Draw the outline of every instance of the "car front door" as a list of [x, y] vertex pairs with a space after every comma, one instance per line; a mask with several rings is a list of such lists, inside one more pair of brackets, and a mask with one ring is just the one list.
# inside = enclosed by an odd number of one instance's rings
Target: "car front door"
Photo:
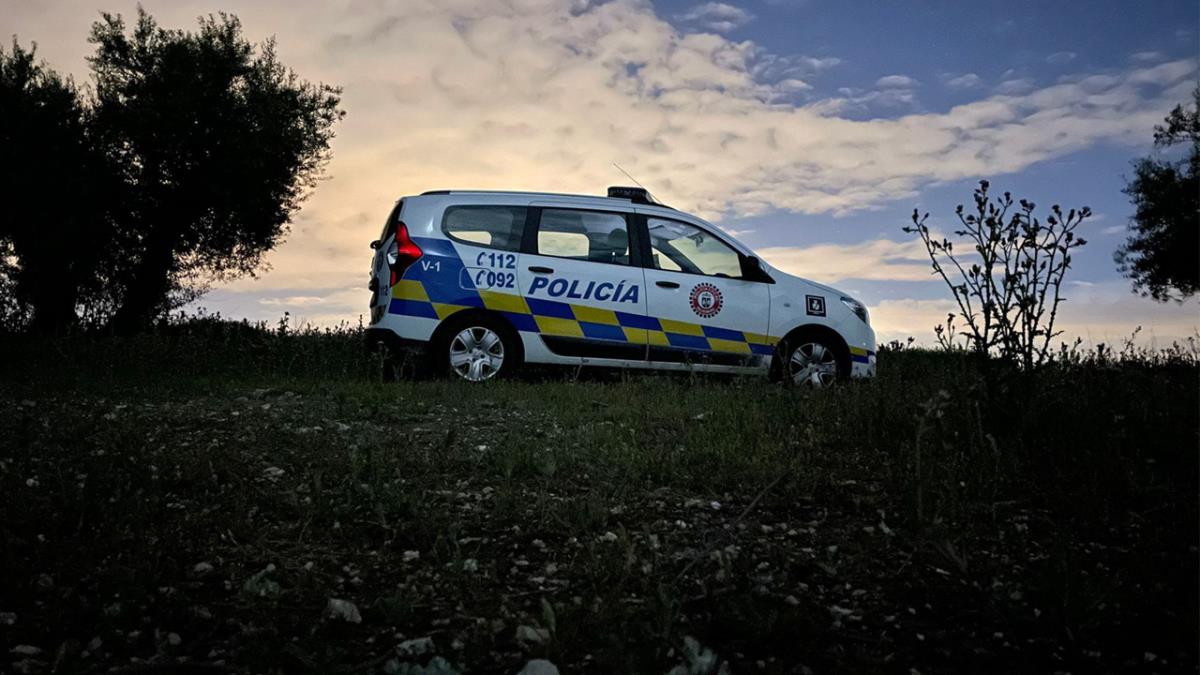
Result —
[[649, 254], [644, 258], [648, 316], [658, 320], [659, 328], [648, 332], [649, 361], [710, 363], [718, 365], [757, 366], [768, 363], [773, 351], [772, 342], [767, 335], [770, 307], [769, 278], [752, 279], [746, 257], [707, 230], [695, 224], [646, 214], [644, 236]]
[[632, 213], [574, 208], [562, 205], [535, 205], [520, 258], [518, 275], [521, 292], [543, 341], [552, 352], [560, 356], [602, 358], [632, 361], [645, 360], [647, 339], [646, 292], [642, 269], [637, 263], [640, 253], [632, 236]]

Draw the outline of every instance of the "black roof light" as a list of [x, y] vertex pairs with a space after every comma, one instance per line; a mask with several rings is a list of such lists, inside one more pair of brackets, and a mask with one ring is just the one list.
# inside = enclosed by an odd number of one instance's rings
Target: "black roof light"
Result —
[[614, 198], [627, 199], [634, 203], [661, 206], [665, 207], [666, 205], [659, 202], [645, 188], [639, 187], [610, 186], [607, 190], [607, 197]]

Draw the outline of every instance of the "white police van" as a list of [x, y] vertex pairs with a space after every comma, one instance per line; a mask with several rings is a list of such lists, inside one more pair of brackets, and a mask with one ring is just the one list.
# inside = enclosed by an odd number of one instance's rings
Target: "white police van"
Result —
[[368, 341], [393, 353], [416, 352], [418, 363], [477, 382], [505, 375], [526, 363], [767, 374], [820, 388], [840, 377], [871, 377], [876, 369], [875, 338], [865, 306], [837, 290], [778, 271], [758, 259], [749, 249], [707, 222], [654, 202], [644, 189], [614, 187], [604, 197], [522, 192], [434, 191], [400, 199], [376, 241]]

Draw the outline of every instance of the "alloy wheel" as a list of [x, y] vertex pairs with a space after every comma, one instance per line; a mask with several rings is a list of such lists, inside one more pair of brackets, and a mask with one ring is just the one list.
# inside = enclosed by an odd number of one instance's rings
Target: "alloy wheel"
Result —
[[837, 379], [837, 362], [835, 353], [823, 344], [814, 342], [808, 342], [799, 345], [793, 350], [789, 361], [792, 384], [809, 386], [813, 388], [824, 388], [830, 386]]
[[498, 334], [487, 328], [477, 326], [464, 329], [454, 337], [450, 344], [449, 353], [449, 363], [454, 372], [468, 381], [479, 382], [487, 380], [495, 376], [502, 368], [505, 356], [504, 343]]

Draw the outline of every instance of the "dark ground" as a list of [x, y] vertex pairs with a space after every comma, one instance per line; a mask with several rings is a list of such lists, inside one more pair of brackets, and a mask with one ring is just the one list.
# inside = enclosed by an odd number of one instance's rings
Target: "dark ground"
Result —
[[1197, 664], [1197, 481], [1198, 373], [1194, 358], [1088, 361], [988, 383], [960, 355], [915, 351], [882, 354], [879, 379], [820, 392], [785, 389], [762, 381], [609, 374], [569, 383], [561, 373], [478, 387], [448, 380], [377, 384], [352, 332], [301, 335], [217, 329], [118, 341], [4, 343], [0, 364], [0, 671], [64, 673], [189, 672], [443, 672], [516, 673], [529, 658], [546, 657], [565, 672], [705, 673], [703, 653], [732, 672], [1195, 672]]

